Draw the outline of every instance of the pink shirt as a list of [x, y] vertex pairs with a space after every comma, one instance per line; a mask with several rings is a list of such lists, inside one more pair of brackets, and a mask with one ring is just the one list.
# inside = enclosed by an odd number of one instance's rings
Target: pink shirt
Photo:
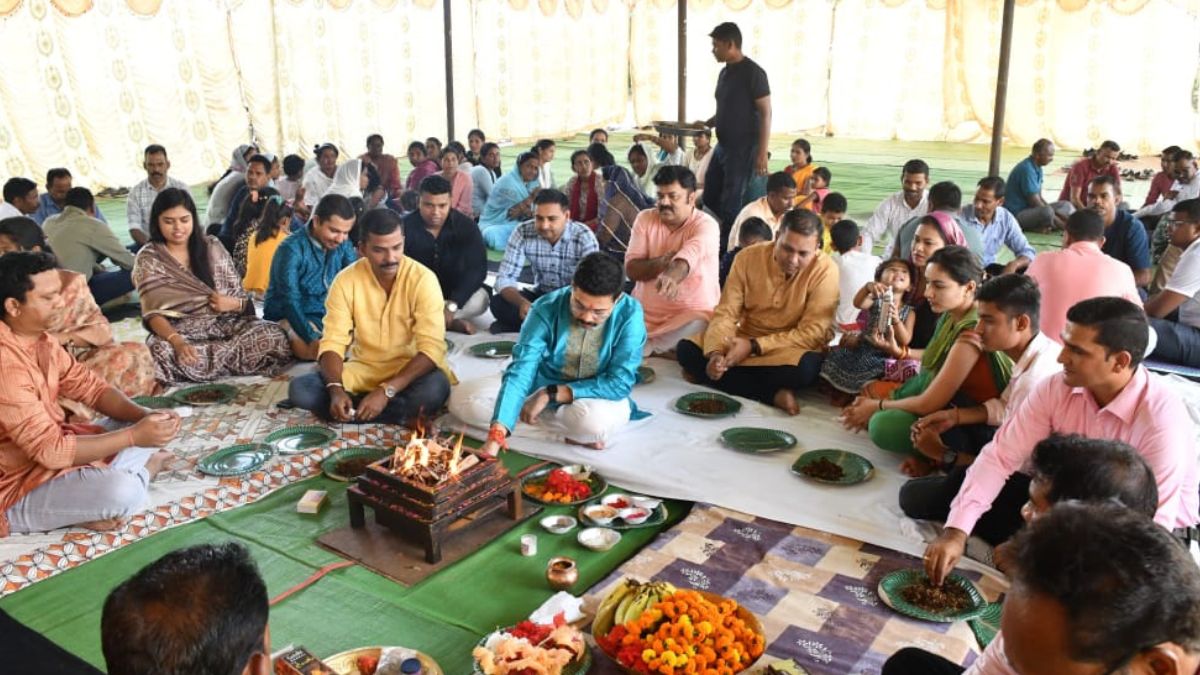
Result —
[[967, 671], [963, 675], [1017, 675], [1009, 663], [1004, 650], [1004, 641], [1002, 632], [996, 634], [992, 641]]
[[1096, 169], [1090, 158], [1084, 158], [1075, 163], [1071, 168], [1067, 180], [1064, 184], [1058, 199], [1064, 201], [1070, 201], [1070, 192], [1075, 188], [1080, 188], [1080, 200], [1086, 203], [1088, 186], [1093, 178], [1103, 175], [1109, 175], [1116, 179], [1118, 188], [1120, 184], [1120, 175], [1118, 166], [1115, 162], [1100, 170]]
[[672, 300], [663, 297], [657, 288], [657, 279], [637, 282], [631, 295], [642, 303], [647, 331], [650, 338], [658, 337], [678, 329], [696, 319], [708, 321], [721, 297], [719, 281], [719, 225], [711, 216], [699, 209], [695, 209], [692, 216], [674, 231], [660, 220], [657, 209], [652, 208], [641, 211], [633, 223], [626, 261], [657, 257], [676, 252], [674, 258], [686, 261], [689, 266], [689, 274], [682, 282], [677, 297]]
[[1068, 309], [1082, 300], [1105, 296], [1122, 297], [1138, 305], [1142, 304], [1131, 269], [1128, 265], [1103, 253], [1098, 242], [1077, 242], [1060, 251], [1039, 253], [1025, 273], [1037, 282], [1041, 290], [1040, 329], [1047, 336], [1060, 343]]
[[1154, 520], [1168, 529], [1191, 526], [1197, 522], [1199, 476], [1194, 448], [1194, 430], [1186, 407], [1157, 376], [1152, 376], [1140, 365], [1129, 383], [1109, 404], [1101, 408], [1087, 389], [1067, 386], [1063, 375], [1052, 375], [1036, 385], [1021, 405], [999, 428], [992, 442], [985, 446], [968, 471], [964, 482], [952, 504], [946, 525], [970, 533], [979, 519], [990, 507], [1009, 476], [1025, 467], [1037, 443], [1053, 434], [1079, 434], [1092, 438], [1113, 439], [1128, 443], [1144, 458], [1155, 474], [1159, 495], [1159, 507]]
[[1061, 366], [1057, 361], [1062, 347], [1043, 333], [1039, 332], [1032, 340], [1014, 366], [1008, 384], [998, 398], [988, 400], [984, 404], [988, 416], [987, 425], [998, 426], [1007, 418], [1009, 413], [1015, 411], [1024, 400], [1035, 385], [1045, 378], [1061, 372]]
[[451, 195], [451, 207], [469, 217], [474, 217], [472, 202], [473, 188], [473, 180], [467, 172], [460, 168], [455, 173], [451, 184], [452, 188]]

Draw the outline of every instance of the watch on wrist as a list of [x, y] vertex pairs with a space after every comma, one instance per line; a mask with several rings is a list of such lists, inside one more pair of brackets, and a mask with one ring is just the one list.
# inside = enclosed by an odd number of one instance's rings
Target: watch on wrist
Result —
[[762, 352], [761, 348], [756, 338], [749, 339], [751, 350], [751, 354], [755, 356], [761, 356]]
[[546, 385], [545, 391], [552, 402], [556, 402], [557, 400], [558, 388], [557, 384]]
[[380, 385], [382, 389], [383, 388], [386, 398], [390, 400], [398, 393], [395, 387], [389, 383], [386, 382]]
[[941, 462], [943, 469], [948, 471], [956, 465], [957, 459], [959, 454], [956, 450], [948, 448], [943, 452]]

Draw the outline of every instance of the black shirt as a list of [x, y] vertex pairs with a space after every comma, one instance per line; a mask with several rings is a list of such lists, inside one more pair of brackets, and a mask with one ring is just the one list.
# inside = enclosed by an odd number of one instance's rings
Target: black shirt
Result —
[[757, 140], [760, 117], [755, 104], [755, 100], [771, 95], [765, 70], [747, 56], [740, 61], [726, 65], [719, 75], [715, 93], [716, 101], [716, 118], [715, 129], [718, 141], [728, 143], [753, 142]]
[[477, 225], [469, 218], [457, 210], [452, 209], [436, 240], [426, 228], [419, 210], [408, 214], [403, 221], [405, 240], [405, 255], [432, 270], [437, 277], [445, 299], [452, 300], [461, 307], [468, 301], [473, 293], [483, 286], [487, 272], [486, 248]]

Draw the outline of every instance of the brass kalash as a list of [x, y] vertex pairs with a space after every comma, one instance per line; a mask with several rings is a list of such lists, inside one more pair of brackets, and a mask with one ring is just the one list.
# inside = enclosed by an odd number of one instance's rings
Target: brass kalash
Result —
[[504, 508], [509, 518], [520, 521], [523, 516], [522, 496], [517, 481], [510, 476], [500, 461], [464, 447], [461, 433], [456, 440], [426, 438], [424, 424], [417, 422], [415, 433], [391, 455], [370, 465], [347, 491], [351, 527], [364, 528], [366, 506], [374, 510], [376, 523], [387, 527], [401, 536], [422, 545], [427, 563], [436, 564], [442, 559], [441, 546], [448, 538], [484, 521], [491, 512]]

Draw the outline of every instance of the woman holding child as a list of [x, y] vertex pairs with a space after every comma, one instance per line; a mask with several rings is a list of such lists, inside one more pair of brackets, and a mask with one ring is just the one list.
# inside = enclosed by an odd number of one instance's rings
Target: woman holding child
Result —
[[[978, 321], [974, 294], [984, 275], [976, 255], [961, 245], [963, 234], [949, 214], [936, 212], [922, 219], [914, 242], [913, 263], [924, 263], [924, 275], [920, 282], [929, 310], [939, 315], [933, 335], [923, 349], [901, 348], [893, 343], [888, 346], [894, 356], [920, 358], [921, 372], [887, 395], [884, 389], [871, 385], [843, 412], [843, 423], [852, 430], [868, 429], [873, 442], [883, 449], [909, 455], [901, 467], [908, 475], [924, 475], [933, 468], [930, 461], [917, 453], [911, 437], [911, 425], [921, 417], [956, 403], [975, 405], [994, 397], [1006, 386], [1012, 370], [1012, 361], [1002, 353], [985, 353], [974, 329]], [[931, 243], [942, 243], [926, 259]]]

